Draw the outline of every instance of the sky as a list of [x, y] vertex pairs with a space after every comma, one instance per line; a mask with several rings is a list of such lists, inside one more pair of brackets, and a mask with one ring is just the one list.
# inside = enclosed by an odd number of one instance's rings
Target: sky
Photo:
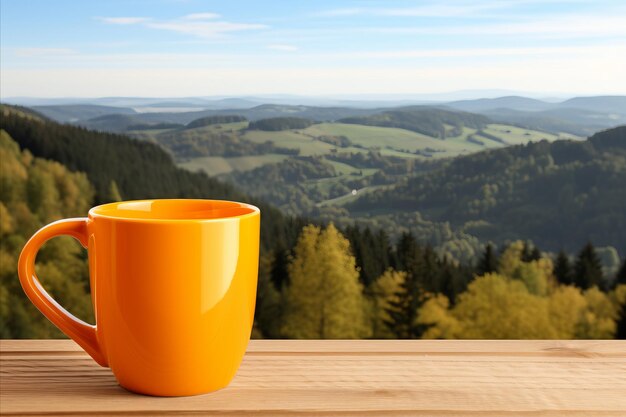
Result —
[[97, 1], [2, 0], [0, 7], [0, 97], [95, 97], [128, 96], [159, 97], [274, 95], [281, 94], [342, 97], [431, 94], [462, 90], [502, 90], [526, 91], [545, 96], [566, 95], [626, 94], [626, 2], [621, 0], [501, 0], [393, 1], [295, 0], [287, 1], [117, 0]]

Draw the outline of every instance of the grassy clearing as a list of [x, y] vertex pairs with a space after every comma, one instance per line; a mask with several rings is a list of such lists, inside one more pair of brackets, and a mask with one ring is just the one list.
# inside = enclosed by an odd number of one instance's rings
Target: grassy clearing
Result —
[[[561, 138], [577, 138], [570, 135], [557, 135], [501, 124], [488, 124], [483, 131], [500, 139], [505, 143], [478, 135], [476, 129], [464, 127], [460, 135], [443, 140], [403, 129], [338, 123], [322, 123], [313, 125], [307, 128], [274, 132], [264, 131], [247, 131], [248, 122], [238, 122], [206, 126], [194, 130], [194, 132], [229, 133], [233, 132], [252, 142], [261, 143], [272, 141], [276, 146], [300, 150], [300, 156], [325, 155], [333, 151], [366, 153], [371, 149], [378, 149], [383, 155], [407, 158], [416, 158], [423, 159], [452, 157], [484, 150], [545, 139], [552, 141]], [[187, 169], [204, 171], [211, 175], [218, 175], [237, 170], [250, 170], [265, 164], [279, 162], [285, 159], [286, 155], [270, 154], [266, 155], [231, 158], [215, 157], [201, 157], [179, 164]], [[358, 147], [340, 148], [316, 139], [322, 136], [345, 136]], [[349, 165], [337, 162], [329, 161], [335, 166], [340, 178], [360, 170]], [[143, 131], [153, 137], [164, 131]], [[337, 179], [331, 178], [328, 183], [331, 184]], [[453, 126], [445, 126], [449, 131]], [[325, 187], [327, 183], [318, 183]]]
[[236, 157], [199, 157], [180, 163], [179, 166], [192, 171], [203, 171], [212, 176], [228, 173], [237, 170], [241, 171], [250, 170], [266, 164], [277, 163], [287, 158], [287, 155], [277, 154], [260, 155]]
[[517, 144], [523, 144], [532, 141], [539, 141], [545, 139], [552, 141], [559, 139], [558, 135], [507, 125], [497, 124], [490, 124], [483, 130], [487, 133], [499, 137], [507, 143], [512, 145]]
[[329, 153], [334, 146], [320, 141], [293, 130], [288, 130], [284, 131], [273, 132], [263, 131], [246, 131], [243, 135], [244, 138], [257, 143], [263, 143], [271, 140], [276, 146], [285, 148], [300, 149], [300, 155], [304, 156], [319, 155]]

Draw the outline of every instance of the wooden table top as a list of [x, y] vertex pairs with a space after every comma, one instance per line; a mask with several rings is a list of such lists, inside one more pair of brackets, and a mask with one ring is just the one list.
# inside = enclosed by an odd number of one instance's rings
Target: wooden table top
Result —
[[626, 341], [288, 341], [256, 340], [251, 342], [241, 368], [230, 386], [214, 393], [192, 397], [160, 398], [133, 394], [119, 387], [109, 369], [100, 367], [72, 342], [67, 340], [32, 341], [0, 340], [0, 414], [5, 415], [55, 415], [72, 414], [78, 416], [103, 415], [177, 415], [316, 416], [487, 416], [496, 417], [519, 416], [626, 416]]

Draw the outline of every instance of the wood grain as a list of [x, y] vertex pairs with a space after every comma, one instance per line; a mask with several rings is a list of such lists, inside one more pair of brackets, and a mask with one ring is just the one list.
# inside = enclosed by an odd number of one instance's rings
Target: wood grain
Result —
[[8, 416], [17, 415], [185, 415], [306, 416], [489, 416], [493, 417], [524, 416], [626, 416], [626, 341], [281, 341], [256, 340], [251, 342], [242, 366], [230, 386], [218, 392], [201, 396], [174, 398], [157, 398], [132, 394], [119, 387], [109, 369], [99, 367], [72, 340], [16, 341], [0, 341], [0, 414]]

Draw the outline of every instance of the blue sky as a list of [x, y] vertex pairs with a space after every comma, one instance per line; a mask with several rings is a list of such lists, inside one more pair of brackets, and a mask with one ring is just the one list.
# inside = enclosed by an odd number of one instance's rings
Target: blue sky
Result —
[[395, 94], [421, 94], [465, 90], [502, 89], [546, 94], [626, 94], [626, 1], [539, 0], [363, 1], [276, 1], [126, 0], [122, 1], [2, 0], [1, 5], [1, 97], [192, 96], [274, 94], [345, 96]]

